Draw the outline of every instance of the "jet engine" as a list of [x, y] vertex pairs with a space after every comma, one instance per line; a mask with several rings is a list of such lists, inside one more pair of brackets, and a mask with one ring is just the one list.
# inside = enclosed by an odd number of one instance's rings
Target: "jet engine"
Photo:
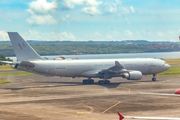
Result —
[[10, 67], [13, 69], [17, 69], [17, 68], [19, 64], [15, 64]]
[[142, 77], [142, 73], [139, 71], [131, 71], [123, 74], [123, 78], [127, 78], [127, 80], [140, 80]]

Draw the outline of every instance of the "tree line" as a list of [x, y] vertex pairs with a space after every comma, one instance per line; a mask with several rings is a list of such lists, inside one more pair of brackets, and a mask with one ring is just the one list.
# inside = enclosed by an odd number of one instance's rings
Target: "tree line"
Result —
[[[124, 53], [136, 53], [153, 52], [165, 52], [180, 51], [180, 45], [178, 44], [49, 44], [51, 45], [43, 44], [32, 44], [32, 47], [41, 55], [62, 55], [81, 54], [105, 54]], [[0, 47], [0, 54], [2, 54], [6, 56], [15, 56], [15, 54], [10, 44], [1, 44]]]

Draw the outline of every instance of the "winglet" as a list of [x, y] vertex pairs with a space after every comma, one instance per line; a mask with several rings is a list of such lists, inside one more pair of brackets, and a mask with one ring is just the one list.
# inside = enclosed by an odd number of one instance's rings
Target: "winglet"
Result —
[[121, 120], [125, 118], [118, 112], [117, 112], [119, 116], [119, 120]]

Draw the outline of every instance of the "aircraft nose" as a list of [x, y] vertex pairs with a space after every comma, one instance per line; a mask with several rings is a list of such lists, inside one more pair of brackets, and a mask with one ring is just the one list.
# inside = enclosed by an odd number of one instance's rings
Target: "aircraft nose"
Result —
[[164, 64], [164, 66], [166, 70], [170, 68], [170, 65], [168, 64]]

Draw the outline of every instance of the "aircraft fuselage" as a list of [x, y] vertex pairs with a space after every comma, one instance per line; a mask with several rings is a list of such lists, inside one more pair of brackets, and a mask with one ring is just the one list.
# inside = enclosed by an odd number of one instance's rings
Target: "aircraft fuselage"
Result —
[[[69, 77], [92, 77], [97, 78], [95, 77], [100, 77], [100, 75], [94, 75], [88, 76], [88, 74], [83, 74], [89, 71], [96, 72], [99, 70], [107, 69], [115, 64], [114, 61], [118, 61], [124, 68], [124, 69], [131, 70], [140, 71], [143, 75], [156, 74], [164, 71], [168, 69], [169, 67], [169, 65], [162, 60], [157, 59], [153, 59], [145, 58], [144, 59], [140, 58], [135, 58], [137, 59], [99, 59], [93, 60], [95, 59], [89, 60], [63, 60], [57, 61], [59, 60], [34, 61], [30, 61], [30, 62], [35, 64], [35, 67], [30, 70], [32, 70], [37, 72], [54, 76]], [[121, 75], [117, 74], [114, 74], [114, 73], [110, 76], [114, 77], [118, 77]]]

